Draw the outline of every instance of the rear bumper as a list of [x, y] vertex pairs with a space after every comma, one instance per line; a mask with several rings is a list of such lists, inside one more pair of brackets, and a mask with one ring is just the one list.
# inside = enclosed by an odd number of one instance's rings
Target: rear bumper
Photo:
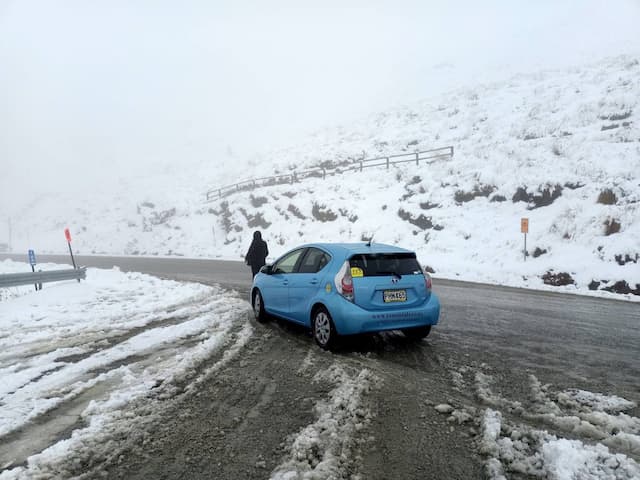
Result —
[[349, 335], [362, 333], [418, 327], [438, 324], [440, 309], [440, 303], [438, 298], [433, 292], [427, 301], [420, 306], [392, 311], [380, 311], [366, 310], [344, 299], [336, 302], [330, 310], [337, 332], [341, 335]]

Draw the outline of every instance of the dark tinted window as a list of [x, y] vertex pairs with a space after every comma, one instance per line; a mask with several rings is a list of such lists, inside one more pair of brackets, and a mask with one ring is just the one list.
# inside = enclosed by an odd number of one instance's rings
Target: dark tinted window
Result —
[[314, 248], [309, 248], [299, 267], [298, 273], [315, 273], [321, 270], [329, 261], [329, 256], [324, 252], [318, 249]]
[[[360, 276], [387, 276], [396, 274], [399, 275], [408, 275], [421, 274], [422, 271], [414, 253], [390, 253], [386, 254], [357, 254], [349, 259], [353, 277]], [[358, 270], [353, 271], [353, 268], [362, 270], [362, 275], [360, 275]]]

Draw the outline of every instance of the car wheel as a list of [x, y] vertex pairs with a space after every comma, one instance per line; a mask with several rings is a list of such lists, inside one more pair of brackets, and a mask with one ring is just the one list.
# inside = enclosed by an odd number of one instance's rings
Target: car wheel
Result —
[[259, 290], [255, 290], [253, 298], [253, 307], [254, 317], [257, 321], [262, 323], [267, 320], [267, 313], [265, 312], [263, 298]]
[[325, 308], [318, 308], [313, 315], [312, 326], [312, 330], [313, 336], [317, 344], [323, 349], [328, 350], [336, 343], [337, 333], [330, 315]]
[[427, 326], [404, 329], [402, 331], [406, 337], [413, 339], [418, 340], [422, 339], [428, 336], [431, 330], [431, 325], [427, 325]]

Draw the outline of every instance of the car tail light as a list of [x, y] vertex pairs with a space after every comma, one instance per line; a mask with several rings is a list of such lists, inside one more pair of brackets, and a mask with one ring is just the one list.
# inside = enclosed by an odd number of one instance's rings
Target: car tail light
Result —
[[432, 290], [432, 280], [431, 276], [426, 270], [423, 266], [422, 269], [425, 279], [425, 285], [427, 290], [430, 291]]
[[346, 299], [352, 302], [354, 301], [354, 296], [353, 279], [350, 271], [349, 262], [345, 261], [343, 265], [339, 271], [336, 275], [334, 281], [337, 291]]

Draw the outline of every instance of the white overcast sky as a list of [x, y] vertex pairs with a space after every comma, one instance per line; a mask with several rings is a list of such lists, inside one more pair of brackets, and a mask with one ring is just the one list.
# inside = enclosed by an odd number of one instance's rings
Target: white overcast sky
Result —
[[310, 129], [342, 123], [371, 112], [434, 95], [463, 84], [504, 77], [506, 73], [577, 64], [611, 55], [640, 52], [640, 0], [579, 1], [545, 0], [459, 0], [435, 2], [424, 0], [301, 1], [195, 0], [0, 0], [0, 219], [11, 214], [11, 204], [47, 190], [66, 188], [71, 182], [89, 184], [174, 163], [216, 160], [216, 152], [231, 149], [240, 156], [271, 143], [289, 143]]

